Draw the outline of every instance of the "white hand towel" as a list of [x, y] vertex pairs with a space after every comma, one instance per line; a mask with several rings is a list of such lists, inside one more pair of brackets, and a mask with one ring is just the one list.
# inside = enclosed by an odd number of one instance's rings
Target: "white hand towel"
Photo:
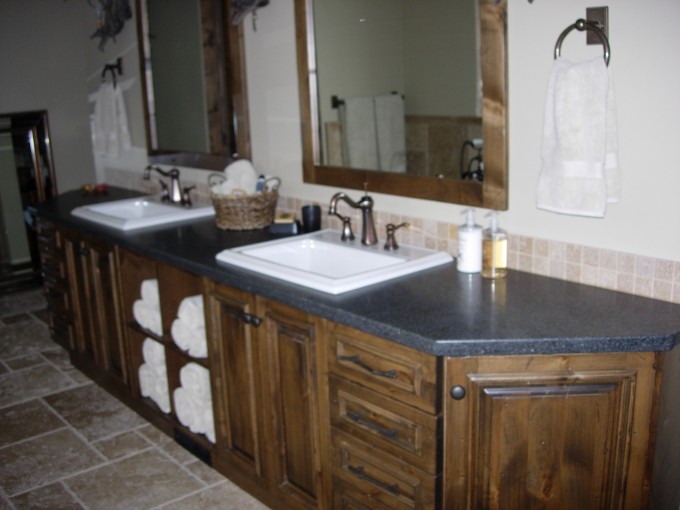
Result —
[[376, 132], [375, 104], [372, 97], [347, 97], [338, 109], [342, 129], [343, 145], [343, 159], [348, 167], [355, 168], [379, 170], [379, 159]]
[[406, 147], [404, 101], [402, 96], [397, 94], [374, 97], [375, 108], [377, 140], [378, 140], [379, 168], [384, 171], [406, 173]]
[[205, 327], [204, 308], [202, 295], [195, 295], [183, 299], [178, 307], [177, 317], [192, 328], [201, 327]]
[[150, 397], [153, 392], [153, 389], [155, 382], [154, 372], [147, 363], [142, 363], [138, 369], [140, 392], [143, 397]]
[[115, 88], [111, 83], [106, 82], [101, 84], [95, 101], [94, 118], [94, 154], [117, 158], [123, 150], [129, 150], [131, 146], [127, 115], [122, 91], [119, 86]]
[[194, 416], [196, 416], [195, 402], [184, 387], [177, 387], [173, 393], [173, 398], [175, 406], [175, 413], [180, 423], [194, 432]]
[[143, 300], [152, 305], [159, 305], [160, 302], [159, 295], [158, 279], [147, 279], [143, 280], [140, 286], [140, 295]]
[[606, 204], [618, 201], [620, 193], [620, 180], [617, 156], [617, 131], [613, 89], [609, 70], [602, 58], [598, 57], [591, 61], [573, 64], [563, 59], [556, 60], [549, 80], [545, 111], [542, 153], [542, 166], [538, 181], [536, 203], [538, 208], [560, 213], [602, 218], [606, 211]]

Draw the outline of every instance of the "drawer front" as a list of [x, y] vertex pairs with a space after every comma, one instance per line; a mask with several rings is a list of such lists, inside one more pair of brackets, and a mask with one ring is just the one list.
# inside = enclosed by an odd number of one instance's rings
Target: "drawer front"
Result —
[[[437, 507], [436, 497], [438, 478], [376, 450], [369, 445], [336, 431], [333, 438], [334, 464], [334, 498], [336, 502], [345, 502], [347, 508], [364, 508], [417, 509], [432, 509]], [[350, 491], [349, 495], [343, 493], [348, 490]]]
[[330, 377], [330, 404], [331, 422], [333, 426], [378, 448], [396, 457], [412, 464], [432, 474], [438, 473], [436, 449], [439, 435], [439, 418], [398, 402], [335, 376]]
[[436, 386], [438, 365], [437, 358], [419, 351], [342, 326], [332, 325], [329, 329], [329, 368], [331, 372], [370, 388], [381, 394], [387, 395], [402, 402], [433, 414], [439, 411], [439, 393]]

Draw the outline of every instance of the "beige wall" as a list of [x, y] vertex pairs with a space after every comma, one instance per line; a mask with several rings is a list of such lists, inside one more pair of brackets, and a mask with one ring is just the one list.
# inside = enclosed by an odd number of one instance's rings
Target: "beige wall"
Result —
[[[504, 226], [515, 234], [680, 261], [680, 159], [675, 148], [680, 130], [680, 72], [676, 51], [680, 46], [680, 31], [675, 27], [680, 15], [680, 3], [675, 0], [620, 0], [610, 6], [610, 35], [612, 50], [612, 66], [618, 105], [621, 167], [623, 171], [623, 195], [621, 204], [610, 206], [605, 219], [586, 219], [539, 211], [535, 208], [534, 190], [540, 167], [540, 145], [545, 88], [551, 68], [554, 43], [560, 32], [584, 13], [592, 3], [584, 0], [536, 0], [531, 4], [526, 0], [509, 0], [509, 65], [510, 209], [501, 216]], [[254, 163], [263, 170], [283, 177], [283, 194], [307, 200], [327, 201], [335, 189], [304, 184], [302, 180], [294, 32], [293, 27], [293, 0], [279, 0], [258, 12], [257, 32], [253, 32], [249, 22], [245, 23]], [[461, 208], [433, 202], [375, 195], [377, 210], [459, 223]], [[564, 42], [563, 55], [575, 60], [597, 55], [600, 47], [585, 47], [580, 34], [574, 33]]]

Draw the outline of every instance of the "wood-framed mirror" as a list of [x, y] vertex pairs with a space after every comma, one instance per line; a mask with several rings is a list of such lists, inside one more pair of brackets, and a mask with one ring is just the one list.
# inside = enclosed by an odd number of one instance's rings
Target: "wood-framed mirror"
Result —
[[[373, 192], [501, 210], [508, 207], [507, 101], [506, 0], [451, 0], [434, 2], [446, 9], [458, 9], [458, 4], [465, 4], [474, 15], [468, 19], [455, 15], [454, 25], [442, 28], [440, 21], [445, 17], [435, 10], [434, 18], [423, 18], [422, 12], [431, 10], [420, 2], [405, 2], [401, 20], [392, 15], [400, 2], [386, 1], [385, 13], [376, 13], [372, 7], [381, 2], [317, 0], [295, 0], [295, 11], [303, 150], [304, 181], [339, 188], [364, 189], [364, 183]], [[348, 162], [347, 147], [350, 143], [341, 112], [329, 120], [328, 110], [343, 105], [343, 92], [330, 89], [323, 73], [334, 74], [330, 85], [358, 96], [370, 96], [377, 93], [375, 84], [384, 76], [373, 76], [371, 88], [344, 79], [348, 76], [375, 74], [391, 56], [382, 56], [380, 61], [371, 63], [359, 62], [355, 67], [352, 59], [361, 60], [375, 48], [396, 46], [411, 60], [391, 67], [428, 63], [443, 67], [441, 56], [457, 61], [454, 65], [435, 73], [448, 76], [459, 71], [472, 75], [472, 84], [466, 87], [479, 92], [474, 105], [461, 114], [447, 107], [441, 113], [422, 105], [424, 113], [418, 110], [416, 98], [439, 97], [441, 104], [453, 99], [437, 96], [448, 84], [427, 96], [427, 86], [418, 91], [412, 80], [397, 78], [400, 83], [389, 90], [382, 84], [385, 95], [396, 92], [404, 99], [405, 137], [404, 166], [396, 171], [352, 167]], [[441, 34], [468, 34], [466, 41], [459, 40], [457, 44], [474, 53], [471, 65], [467, 67], [453, 55], [454, 48], [418, 49], [419, 53], [404, 49], [404, 42], [388, 43], [373, 33], [378, 25], [386, 26], [376, 31], [389, 32], [410, 31], [412, 40], [428, 39], [422, 23], [436, 24]], [[483, 141], [483, 180], [461, 179], [467, 165], [466, 148], [478, 144], [480, 137]], [[451, 145], [434, 153], [436, 133], [450, 133], [460, 129], [460, 122], [466, 124], [463, 144], [458, 141], [458, 155], [441, 157], [442, 151], [451, 152]], [[334, 64], [324, 59], [330, 53], [339, 54], [343, 74], [328, 73]], [[423, 132], [431, 137], [426, 154], [417, 144]], [[333, 34], [324, 37], [325, 46], [321, 47], [320, 31], [332, 26]], [[351, 56], [344, 49], [354, 46], [359, 56]], [[419, 170], [424, 160], [431, 162], [426, 171]], [[422, 64], [416, 71], [420, 80], [424, 76]], [[338, 10], [349, 5], [350, 12]], [[421, 25], [410, 26], [414, 19]], [[320, 13], [330, 21], [325, 24]], [[452, 83], [449, 90], [457, 90]]]
[[150, 162], [210, 170], [221, 170], [236, 156], [250, 158], [250, 147], [244, 48], [242, 25], [235, 26], [230, 22], [232, 15], [232, 0], [136, 0], [137, 22], [146, 132], [147, 149]]

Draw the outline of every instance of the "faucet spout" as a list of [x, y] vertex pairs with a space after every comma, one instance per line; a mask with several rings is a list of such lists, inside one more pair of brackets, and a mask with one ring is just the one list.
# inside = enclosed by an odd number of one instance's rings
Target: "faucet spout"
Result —
[[171, 180], [169, 196], [169, 200], [173, 203], [183, 203], [183, 197], [179, 180], [180, 171], [176, 168], [166, 171], [156, 165], [148, 165], [144, 170], [143, 180], [149, 180], [151, 172], [155, 171], [165, 177], [169, 177]]
[[[337, 205], [340, 200], [345, 201], [350, 207], [362, 210], [362, 237], [361, 242], [365, 245], [372, 245], [377, 244], [378, 240], [373, 217], [373, 208], [374, 202], [372, 198], [366, 194], [357, 202], [348, 197], [344, 192], [334, 194], [331, 200], [329, 210], [329, 215], [335, 215], [343, 221], [343, 234], [342, 239], [345, 240], [355, 238], [351, 232], [350, 218], [342, 215], [337, 212]], [[351, 237], [346, 236], [350, 233]]]

